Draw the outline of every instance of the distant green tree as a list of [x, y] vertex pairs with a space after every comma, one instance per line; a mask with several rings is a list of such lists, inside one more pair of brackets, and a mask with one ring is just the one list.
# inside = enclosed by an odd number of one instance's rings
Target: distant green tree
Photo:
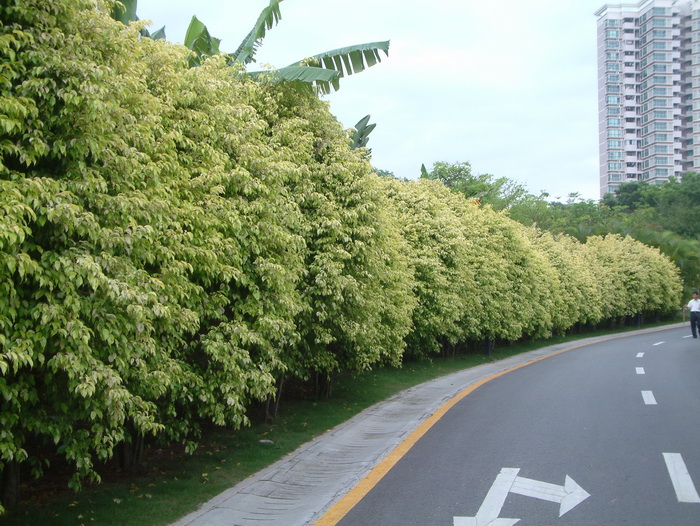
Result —
[[[632, 214], [634, 218], [631, 222], [637, 225], [643, 224], [658, 231], [668, 230], [686, 237], [695, 238], [700, 237], [700, 174], [689, 172], [681, 178], [672, 178], [667, 182], [656, 185], [635, 182], [623, 184], [612, 194], [606, 195], [603, 200], [604, 204], [624, 214]], [[652, 208], [654, 212], [653, 216], [639, 212], [646, 208]]]
[[641, 207], [648, 206], [654, 206], [656, 202], [655, 197], [655, 191], [659, 186], [652, 186], [645, 182], [631, 182], [624, 183], [617, 188], [614, 193], [608, 193], [602, 198], [602, 203], [612, 208], [621, 207], [625, 210], [632, 211]]
[[555, 215], [554, 211], [548, 200], [550, 194], [543, 192], [538, 196], [531, 194], [526, 195], [508, 209], [508, 213], [511, 218], [527, 226], [536, 226], [544, 230], [551, 230], [553, 226]]
[[601, 206], [608, 208], [609, 218], [597, 222], [597, 233], [608, 232], [631, 236], [653, 247], [657, 247], [675, 263], [680, 270], [686, 291], [697, 287], [700, 281], [700, 175], [696, 173], [687, 173], [681, 178], [673, 178], [661, 184], [651, 185], [644, 182], [634, 182], [622, 184], [613, 194], [608, 194], [603, 198]]
[[382, 169], [375, 168], [373, 172], [382, 178], [395, 179], [396, 175], [391, 171]]
[[563, 233], [574, 237], [584, 243], [588, 237], [595, 235], [603, 235], [611, 231], [609, 227], [614, 214], [611, 208], [593, 200], [580, 200], [577, 194], [571, 194], [566, 204], [555, 201], [550, 203], [554, 216], [550, 230], [556, 233]]
[[700, 173], [685, 173], [681, 179], [672, 178], [669, 182], [656, 186], [656, 208], [659, 214], [660, 228], [674, 232], [686, 237], [696, 239], [700, 238]]
[[481, 203], [489, 204], [496, 210], [508, 209], [526, 196], [527, 192], [520, 184], [505, 177], [497, 178], [490, 174], [473, 174], [471, 164], [467, 162], [448, 163], [444, 162], [436, 162], [429, 173], [425, 167], [421, 165], [421, 178], [425, 179], [438, 180], [453, 191], [463, 194], [466, 198], [478, 199]]

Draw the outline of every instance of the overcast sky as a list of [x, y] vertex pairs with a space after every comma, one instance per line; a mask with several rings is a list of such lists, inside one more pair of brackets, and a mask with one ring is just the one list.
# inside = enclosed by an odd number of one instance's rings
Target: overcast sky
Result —
[[[302, 58], [344, 46], [390, 39], [389, 56], [367, 71], [341, 80], [341, 90], [325, 97], [333, 114], [348, 128], [369, 113], [376, 126], [369, 139], [373, 165], [403, 178], [418, 178], [422, 162], [429, 170], [435, 162], [470, 162], [474, 173], [487, 173], [517, 181], [535, 195], [545, 190], [553, 198], [565, 198], [573, 192], [586, 199], [599, 199], [598, 172], [596, 21], [594, 14], [605, 3], [597, 0], [502, 0], [286, 0], [280, 4], [282, 20], [270, 30], [256, 56], [258, 63], [281, 68]], [[152, 30], [165, 26], [168, 40], [182, 42], [191, 17], [196, 14], [214, 37], [222, 39], [220, 49], [233, 53], [270, 0], [138, 0], [138, 17], [153, 21]]]

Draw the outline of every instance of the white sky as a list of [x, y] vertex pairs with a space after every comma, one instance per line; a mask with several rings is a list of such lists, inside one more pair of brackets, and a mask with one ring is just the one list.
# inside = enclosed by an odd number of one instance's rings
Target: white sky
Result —
[[[282, 20], [270, 30], [256, 56], [258, 63], [281, 67], [311, 55], [354, 44], [391, 40], [389, 56], [373, 67], [357, 75], [342, 79], [339, 91], [327, 96], [331, 111], [348, 129], [368, 113], [377, 126], [369, 138], [373, 166], [415, 180], [423, 162], [429, 170], [435, 162], [471, 162], [474, 173], [487, 173], [517, 181], [534, 195], [546, 190], [553, 199], [577, 192], [584, 199], [598, 199], [598, 154], [596, 24], [595, 12], [606, 3], [601, 0], [286, 0], [280, 4]], [[191, 17], [196, 14], [214, 37], [221, 38], [221, 51], [234, 52], [270, 0], [138, 0], [138, 17], [153, 21], [152, 31], [165, 25], [168, 40], [182, 42]]]

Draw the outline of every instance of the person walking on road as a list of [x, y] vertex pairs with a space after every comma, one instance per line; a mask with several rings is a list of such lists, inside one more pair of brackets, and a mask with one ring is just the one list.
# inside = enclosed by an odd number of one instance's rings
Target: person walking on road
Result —
[[693, 299], [683, 308], [686, 310], [690, 310], [690, 322], [691, 330], [693, 338], [698, 338], [698, 327], [700, 324], [700, 301], [699, 296], [697, 291], [692, 292]]

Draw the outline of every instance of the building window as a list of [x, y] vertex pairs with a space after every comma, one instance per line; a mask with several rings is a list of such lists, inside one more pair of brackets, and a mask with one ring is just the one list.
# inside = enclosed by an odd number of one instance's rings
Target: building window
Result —
[[669, 138], [668, 134], [664, 134], [656, 133], [658, 134], [654, 134], [654, 141], [659, 142], [668, 142]]
[[668, 177], [668, 169], [666, 168], [655, 168], [654, 173], [655, 177]]
[[656, 98], [658, 99], [654, 99], [653, 103], [654, 107], [669, 107], [669, 101], [668, 99], [660, 98]]
[[622, 180], [622, 174], [617, 173], [613, 173], [608, 175], [608, 181], [611, 182], [618, 182]]
[[607, 108], [607, 115], [620, 115], [621, 113], [621, 108], [612, 106]]
[[652, 60], [659, 62], [664, 62], [668, 61], [668, 56], [666, 53], [658, 52], [654, 52], [652, 55]]
[[621, 160], [622, 158], [622, 152], [620, 151], [612, 151], [608, 153], [608, 159], [611, 160]]
[[606, 82], [620, 82], [620, 77], [619, 73], [608, 73], [606, 76]]
[[620, 34], [619, 30], [615, 29], [610, 29], [605, 31], [605, 37], [610, 39], [614, 39], [619, 38]]
[[620, 41], [614, 40], [609, 40], [605, 42], [605, 45], [606, 49], [620, 49], [621, 45]]
[[622, 141], [618, 140], [608, 140], [608, 147], [609, 149], [618, 148], [622, 148]]
[[608, 105], [619, 104], [620, 104], [620, 97], [618, 96], [607, 96], [606, 98], [606, 102]]
[[670, 164], [669, 162], [669, 158], [667, 157], [655, 157], [654, 160], [654, 164], [658, 166], [659, 165], [666, 165]]
[[618, 63], [610, 63], [606, 64], [606, 71], [620, 71], [620, 64]]
[[621, 87], [618, 85], [608, 85], [607, 88], [607, 92], [610, 93], [620, 93], [621, 91]]
[[654, 153], [657, 154], [664, 154], [668, 153], [668, 146], [666, 145], [654, 145]]
[[618, 19], [609, 19], [605, 20], [605, 27], [620, 27], [621, 24], [619, 23], [622, 22]]
[[619, 60], [620, 58], [620, 53], [618, 52], [606, 52], [606, 60]]
[[618, 127], [622, 125], [621, 119], [619, 118], [608, 118], [607, 121], [609, 127]]
[[668, 123], [666, 122], [655, 122], [653, 126], [654, 130], [659, 131], [664, 131], [668, 129]]
[[666, 96], [667, 94], [667, 88], [663, 87], [654, 87], [653, 90], [653, 95], [656, 96]]
[[608, 132], [608, 137], [611, 138], [622, 138], [622, 130], [618, 129], [609, 129]]
[[655, 110], [653, 113], [653, 118], [656, 119], [667, 119], [668, 117], [668, 111], [662, 110]]

